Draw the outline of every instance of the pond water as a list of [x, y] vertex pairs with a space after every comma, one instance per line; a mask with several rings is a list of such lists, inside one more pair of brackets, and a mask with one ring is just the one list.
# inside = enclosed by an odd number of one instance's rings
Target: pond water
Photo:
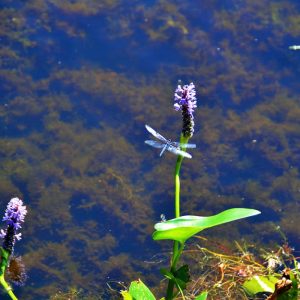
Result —
[[148, 124], [170, 139], [178, 141], [181, 130], [181, 114], [173, 109], [174, 92], [178, 83], [187, 84], [194, 81], [199, 105], [195, 112], [195, 132], [191, 142], [197, 144], [192, 160], [185, 159], [182, 168], [182, 214], [209, 215], [231, 207], [259, 208], [261, 215], [202, 233], [225, 244], [242, 239], [264, 245], [273, 245], [283, 241], [274, 227], [279, 226], [294, 248], [300, 248], [299, 226], [300, 198], [300, 87], [299, 83], [300, 51], [289, 49], [291, 45], [300, 45], [300, 3], [295, 0], [263, 1], [259, 0], [145, 1], [106, 0], [102, 1], [78, 0], [3, 0], [0, 5], [0, 125], [0, 207], [3, 212], [9, 199], [15, 196], [23, 198], [29, 212], [22, 230], [23, 238], [16, 246], [16, 254], [21, 254], [28, 270], [27, 284], [15, 290], [20, 299], [47, 299], [59, 291], [66, 291], [72, 287], [83, 289], [108, 299], [106, 283], [125, 282], [141, 277], [154, 286], [158, 285], [161, 278], [157, 269], [168, 264], [158, 255], [171, 249], [171, 243], [152, 241], [153, 224], [159, 221], [162, 213], [168, 219], [173, 218], [173, 175], [176, 157], [168, 152], [159, 158], [159, 151], [143, 144], [149, 136], [144, 126]]

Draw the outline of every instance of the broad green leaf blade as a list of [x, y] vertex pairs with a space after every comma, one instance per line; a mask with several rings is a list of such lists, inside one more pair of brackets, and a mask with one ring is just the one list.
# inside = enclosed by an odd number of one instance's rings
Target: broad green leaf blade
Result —
[[196, 300], [206, 300], [208, 295], [208, 293], [209, 292], [205, 291], [203, 292], [194, 299]]
[[[133, 300], [155, 300], [155, 298], [154, 296], [146, 285], [139, 279], [140, 280], [138, 280], [131, 282], [129, 289], [129, 293]], [[129, 298], [123, 298], [126, 299], [131, 299]], [[122, 296], [124, 297], [123, 293]], [[128, 297], [127, 294], [126, 296]]]
[[251, 278], [251, 279], [244, 282], [243, 286], [246, 291], [249, 295], [253, 296], [258, 293], [263, 292], [268, 292], [273, 293], [275, 289], [275, 284], [278, 280], [279, 279], [273, 276], [255, 276]]
[[120, 292], [122, 296], [122, 299], [125, 300], [133, 300], [133, 299], [129, 292], [124, 290]]
[[152, 236], [154, 240], [167, 240], [165, 239], [175, 240], [183, 243], [189, 238], [201, 231], [207, 228], [213, 227], [219, 225], [236, 220], [260, 214], [260, 211], [252, 209], [240, 208], [232, 208], [215, 215], [206, 217], [196, 216], [184, 216], [155, 224], [154, 228], [156, 229]]

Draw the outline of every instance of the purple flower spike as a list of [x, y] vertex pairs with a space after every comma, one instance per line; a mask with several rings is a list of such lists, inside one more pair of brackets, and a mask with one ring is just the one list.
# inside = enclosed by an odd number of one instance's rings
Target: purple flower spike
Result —
[[188, 85], [183, 85], [185, 86], [178, 85], [178, 86], [175, 92], [175, 97], [174, 101], [175, 101], [174, 107], [177, 111], [181, 109], [182, 110], [183, 122], [183, 127], [182, 132], [184, 137], [191, 138], [193, 134], [194, 130], [194, 119], [193, 114], [194, 110], [197, 106], [197, 104], [195, 86], [192, 82]]
[[190, 85], [183, 85], [185, 86], [178, 85], [178, 86], [175, 92], [175, 102], [174, 106], [175, 110], [183, 109], [182, 108], [182, 106], [186, 106], [190, 114], [192, 114], [197, 106], [195, 87], [196, 86], [192, 83], [188, 84]]
[[21, 223], [25, 222], [24, 221], [25, 216], [27, 212], [26, 206], [23, 205], [23, 201], [18, 198], [12, 198], [8, 204], [3, 219], [3, 221], [6, 221], [7, 225], [7, 226], [6, 230], [1, 230], [0, 235], [1, 238], [3, 238], [3, 248], [9, 252], [9, 253], [13, 253], [13, 248], [16, 240], [20, 240], [21, 238], [21, 233], [17, 233], [17, 230], [21, 228]]
[[13, 226], [15, 230], [21, 228], [21, 223], [25, 222], [24, 221], [25, 216], [27, 212], [26, 206], [23, 205], [23, 201], [21, 199], [17, 198], [12, 198], [8, 204], [5, 213], [5, 214], [2, 220], [7, 222], [7, 225], [9, 225]]

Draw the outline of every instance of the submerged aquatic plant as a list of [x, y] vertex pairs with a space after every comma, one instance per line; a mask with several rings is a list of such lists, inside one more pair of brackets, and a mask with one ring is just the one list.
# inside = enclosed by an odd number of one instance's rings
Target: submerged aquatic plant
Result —
[[[239, 208], [232, 208], [215, 215], [207, 217], [186, 215], [185, 217], [180, 215], [180, 171], [183, 158], [188, 156], [184, 155], [189, 139], [192, 138], [194, 131], [194, 110], [197, 106], [195, 87], [193, 83], [187, 85], [178, 85], [175, 91], [175, 99], [174, 109], [182, 112], [182, 130], [179, 143], [168, 142], [173, 147], [177, 146], [178, 151], [170, 151], [178, 155], [175, 170], [174, 178], [175, 182], [175, 197], [174, 201], [175, 215], [175, 219], [167, 220], [154, 224], [155, 231], [153, 234], [153, 240], [174, 240], [170, 269], [161, 269], [161, 273], [169, 280], [165, 299], [170, 300], [174, 299], [180, 294], [185, 300], [184, 290], [190, 280], [189, 269], [187, 265], [177, 267], [179, 260], [184, 248], [186, 240], [205, 229], [243, 218], [256, 215], [261, 212], [253, 209]], [[155, 299], [148, 288], [141, 281], [133, 281], [128, 291], [122, 291], [122, 295], [124, 299]], [[208, 292], [203, 290], [201, 294], [197, 296], [196, 300], [205, 300]], [[144, 298], [138, 298], [143, 295]]]
[[17, 299], [8, 283], [6, 281], [5, 276], [6, 272], [11, 280], [18, 283], [23, 284], [26, 278], [26, 274], [22, 263], [20, 258], [16, 258], [12, 255], [14, 250], [14, 246], [16, 241], [21, 239], [21, 235], [18, 231], [21, 227], [21, 225], [24, 221], [27, 211], [26, 206], [23, 205], [23, 201], [18, 198], [12, 198], [8, 204], [3, 219], [7, 225], [6, 229], [2, 229], [0, 236], [3, 240], [2, 246], [0, 249], [1, 253], [0, 272], [0, 282], [6, 291], [13, 300]]

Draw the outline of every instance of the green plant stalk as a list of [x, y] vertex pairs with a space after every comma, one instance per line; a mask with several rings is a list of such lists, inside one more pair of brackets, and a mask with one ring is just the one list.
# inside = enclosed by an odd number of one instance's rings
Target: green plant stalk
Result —
[[11, 288], [5, 280], [4, 277], [3, 273], [0, 277], [0, 282], [3, 287], [6, 291], [12, 300], [18, 300], [16, 296], [14, 294]]
[[[181, 217], [180, 216], [180, 172], [181, 166], [183, 159], [183, 157], [179, 155], [176, 162], [174, 178], [175, 180], [175, 218]], [[184, 243], [179, 245], [179, 242], [175, 241], [173, 245], [173, 254], [172, 256], [170, 272], [173, 273], [176, 271], [176, 266], [181, 254], [184, 247]], [[167, 291], [166, 300], [170, 300], [173, 299], [174, 282], [171, 280], [169, 280]], [[185, 138], [181, 133], [180, 142], [180, 143], [184, 144], [188, 142], [189, 138]], [[185, 148], [180, 148], [184, 151], [185, 151]]]
[[0, 255], [1, 259], [0, 270], [0, 282], [3, 287], [8, 294], [11, 298], [13, 300], [18, 300], [16, 296], [14, 294], [11, 288], [6, 281], [4, 277], [5, 271], [7, 267], [9, 259], [10, 253], [2, 248], [1, 246], [0, 249]]

